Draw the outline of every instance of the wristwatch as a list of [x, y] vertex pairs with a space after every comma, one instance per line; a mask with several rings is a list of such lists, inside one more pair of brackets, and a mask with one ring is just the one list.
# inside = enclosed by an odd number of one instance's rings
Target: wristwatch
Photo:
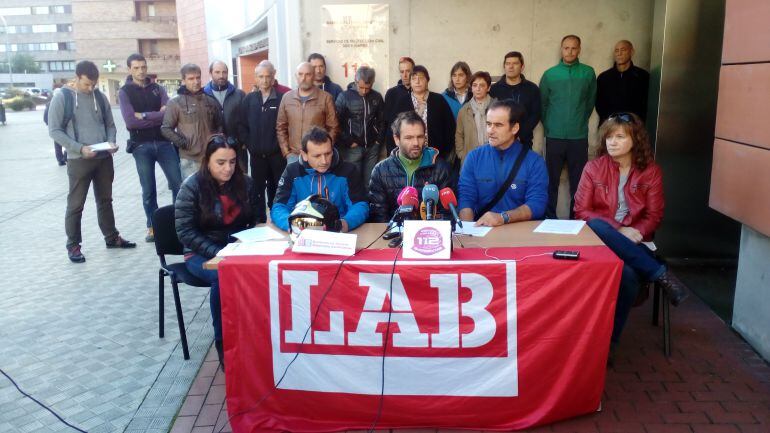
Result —
[[503, 220], [504, 225], [505, 224], [508, 224], [510, 220], [510, 218], [507, 212], [501, 212], [500, 214]]
[[146, 120], [147, 115], [146, 112], [143, 112], [142, 114], [141, 112], [141, 116], [143, 120]]

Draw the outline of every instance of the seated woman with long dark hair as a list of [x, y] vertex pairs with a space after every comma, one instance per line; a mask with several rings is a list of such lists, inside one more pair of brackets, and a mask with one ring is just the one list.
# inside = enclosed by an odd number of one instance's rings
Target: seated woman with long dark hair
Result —
[[223, 354], [219, 285], [217, 271], [204, 269], [203, 264], [215, 256], [230, 240], [232, 234], [266, 221], [266, 213], [264, 196], [253, 188], [253, 181], [237, 167], [236, 142], [218, 133], [209, 139], [200, 169], [184, 181], [177, 196], [175, 204], [175, 222], [178, 238], [185, 248], [185, 262], [188, 270], [197, 277], [211, 284], [210, 305], [215, 337], [215, 345], [221, 363]]
[[663, 185], [661, 168], [654, 162], [647, 134], [643, 123], [637, 115], [630, 113], [621, 113], [610, 116], [599, 129], [600, 145], [597, 158], [586, 164], [575, 196], [574, 210], [576, 218], [583, 219], [602, 240], [624, 263], [616, 308], [612, 342], [617, 343], [642, 281], [654, 281], [660, 283], [674, 307], [682, 302], [688, 295], [685, 287], [652, 253], [643, 242], [651, 240], [663, 217], [664, 203]]

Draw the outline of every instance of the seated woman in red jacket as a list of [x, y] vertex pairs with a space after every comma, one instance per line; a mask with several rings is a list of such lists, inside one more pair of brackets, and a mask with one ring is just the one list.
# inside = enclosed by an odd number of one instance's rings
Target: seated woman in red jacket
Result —
[[664, 199], [661, 169], [654, 161], [644, 124], [637, 115], [630, 113], [619, 113], [609, 117], [599, 130], [600, 144], [597, 158], [585, 166], [575, 197], [574, 211], [577, 218], [583, 219], [602, 240], [624, 263], [616, 308], [612, 342], [616, 344], [639, 289], [640, 281], [655, 281], [661, 284], [671, 303], [676, 307], [688, 296], [685, 286], [657, 260], [652, 253], [642, 242], [651, 240], [662, 219], [664, 206]]

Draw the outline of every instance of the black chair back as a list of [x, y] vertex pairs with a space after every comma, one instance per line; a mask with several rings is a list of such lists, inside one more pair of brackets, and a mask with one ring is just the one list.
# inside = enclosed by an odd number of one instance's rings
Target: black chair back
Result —
[[169, 205], [158, 208], [154, 213], [152, 219], [155, 238], [155, 247], [158, 255], [179, 255], [183, 254], [183, 246], [177, 236], [175, 228], [175, 210], [173, 205]]

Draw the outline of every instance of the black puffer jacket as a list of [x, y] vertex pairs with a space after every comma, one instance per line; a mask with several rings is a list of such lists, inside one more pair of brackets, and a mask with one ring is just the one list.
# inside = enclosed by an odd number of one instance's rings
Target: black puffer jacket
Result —
[[[370, 222], [388, 222], [397, 208], [397, 198], [402, 189], [407, 186], [407, 174], [398, 156], [398, 149], [394, 149], [390, 156], [376, 165], [372, 173], [369, 186]], [[438, 150], [428, 147], [423, 152], [421, 164], [415, 171], [410, 185], [417, 189], [419, 198], [422, 194], [422, 188], [427, 184], [435, 184], [439, 190], [450, 185], [450, 168], [443, 159], [438, 158]]]
[[232, 234], [266, 221], [266, 214], [264, 196], [253, 188], [253, 180], [246, 175], [246, 181], [251, 212], [243, 212], [229, 225], [224, 224], [222, 213], [222, 204], [218, 199], [215, 203], [216, 224], [203, 226], [200, 220], [201, 212], [199, 174], [195, 173], [185, 180], [180, 189], [175, 204], [175, 223], [177, 235], [180, 241], [185, 246], [185, 251], [189, 250], [208, 259], [213, 258], [229, 241]]
[[340, 130], [337, 143], [342, 147], [349, 147], [354, 142], [365, 147], [384, 143], [386, 128], [384, 114], [384, 102], [381, 94], [373, 89], [363, 97], [359, 95], [356, 83], [351, 83], [345, 91], [339, 94], [335, 103]]

